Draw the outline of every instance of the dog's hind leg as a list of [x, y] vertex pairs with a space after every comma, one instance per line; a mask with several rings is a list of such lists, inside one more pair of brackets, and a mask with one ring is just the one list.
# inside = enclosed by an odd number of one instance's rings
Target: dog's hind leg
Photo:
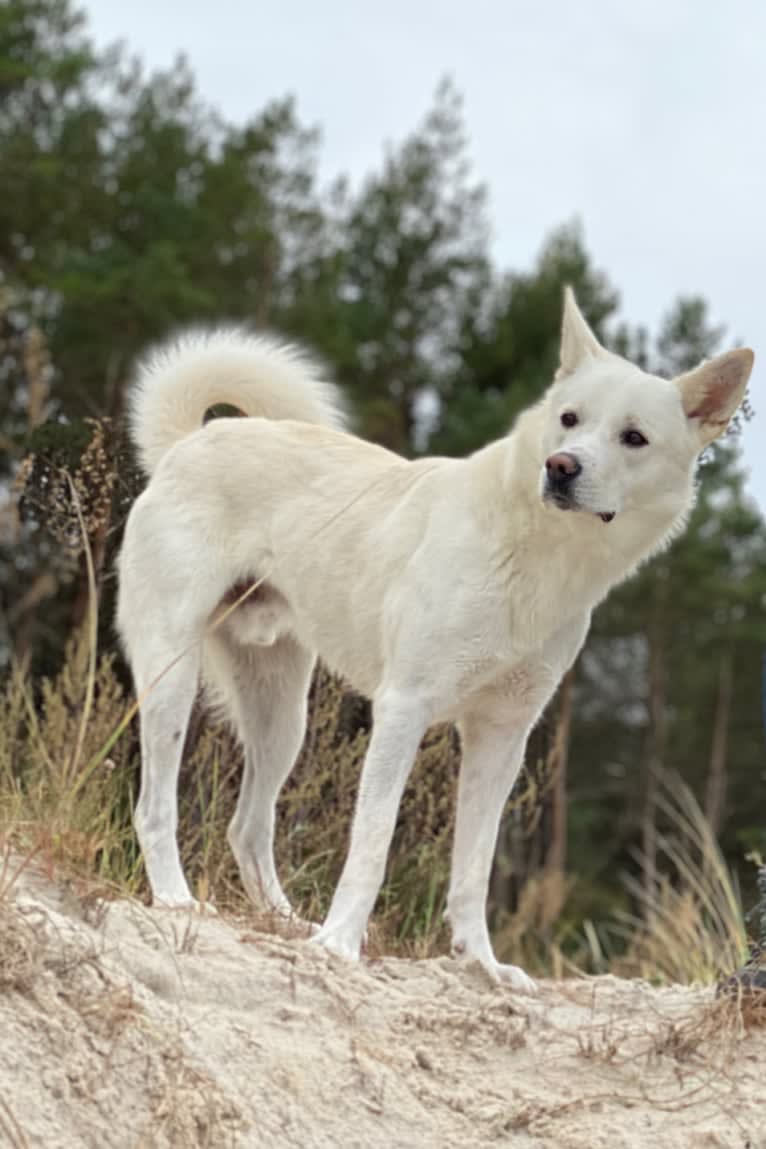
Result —
[[256, 904], [286, 916], [293, 916], [292, 907], [281, 886], [274, 861], [275, 806], [281, 788], [295, 763], [305, 735], [308, 691], [315, 657], [290, 637], [283, 636], [270, 646], [240, 646], [231, 640], [216, 638], [206, 649], [206, 674], [211, 674], [213, 688], [234, 720], [244, 748], [245, 766], [238, 804], [228, 830], [228, 840], [236, 859], [245, 890]]
[[194, 645], [172, 666], [173, 661], [189, 642], [159, 643], [156, 634], [151, 639], [151, 660], [145, 657], [132, 659], [137, 695], [144, 696], [140, 711], [141, 739], [141, 786], [135, 813], [135, 826], [155, 904], [175, 907], [195, 904], [182, 870], [177, 843], [177, 783], [188, 719], [196, 695], [199, 667], [199, 649]]
[[207, 533], [186, 509], [178, 514], [167, 497], [169, 488], [160, 484], [153, 490], [152, 485], [139, 496], [128, 518], [119, 564], [118, 626], [130, 664], [140, 707], [141, 751], [141, 783], [134, 821], [154, 902], [170, 906], [195, 905], [181, 867], [177, 839], [178, 809], [177, 782], [188, 721], [198, 685], [202, 639], [210, 617], [225, 589], [220, 560], [204, 543]]

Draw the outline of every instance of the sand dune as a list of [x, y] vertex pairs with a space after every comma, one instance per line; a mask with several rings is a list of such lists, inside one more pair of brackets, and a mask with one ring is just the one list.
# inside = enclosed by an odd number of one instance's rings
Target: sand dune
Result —
[[135, 903], [87, 900], [26, 871], [0, 905], [0, 1144], [44, 1149], [230, 1146], [366, 1149], [503, 1145], [565, 1149], [764, 1149], [766, 1145], [766, 1030], [745, 1027], [738, 1011], [706, 990], [659, 988], [609, 977], [542, 983], [535, 999], [489, 984], [482, 972], [445, 958], [419, 962], [390, 959], [348, 966], [306, 942], [255, 932], [244, 923], [151, 910]]

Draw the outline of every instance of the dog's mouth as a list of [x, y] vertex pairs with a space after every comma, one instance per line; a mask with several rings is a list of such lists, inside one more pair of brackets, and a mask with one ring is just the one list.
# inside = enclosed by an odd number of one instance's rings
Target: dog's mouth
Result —
[[[559, 492], [547, 491], [544, 495], [544, 501], [553, 503], [559, 509], [566, 511], [578, 511], [582, 512], [586, 510], [571, 497]], [[613, 521], [616, 516], [616, 512], [612, 511], [594, 512], [603, 523], [607, 524]]]
[[573, 511], [581, 509], [573, 498], [562, 493], [553, 491], [549, 489], [545, 491], [543, 498], [545, 502], [551, 502], [558, 508], [565, 511]]

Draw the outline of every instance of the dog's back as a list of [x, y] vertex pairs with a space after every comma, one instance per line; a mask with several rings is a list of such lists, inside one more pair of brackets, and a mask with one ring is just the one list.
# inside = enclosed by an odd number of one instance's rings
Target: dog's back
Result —
[[201, 429], [207, 412], [217, 405], [230, 405], [244, 415], [280, 420], [288, 419], [340, 428], [346, 423], [337, 389], [324, 378], [320, 366], [296, 347], [249, 333], [245, 328], [190, 331], [150, 352], [141, 362], [130, 395], [130, 431], [144, 469], [151, 475], [160, 459], [175, 442]]

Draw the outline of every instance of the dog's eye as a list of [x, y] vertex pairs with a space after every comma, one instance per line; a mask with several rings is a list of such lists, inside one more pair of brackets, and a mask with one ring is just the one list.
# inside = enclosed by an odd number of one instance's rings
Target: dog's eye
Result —
[[577, 414], [571, 411], [567, 411], [562, 414], [560, 418], [561, 423], [564, 427], [569, 428], [574, 427], [578, 422]]
[[634, 429], [627, 429], [621, 433], [621, 442], [625, 445], [632, 447], [640, 447], [648, 445], [648, 440], [642, 433]]

